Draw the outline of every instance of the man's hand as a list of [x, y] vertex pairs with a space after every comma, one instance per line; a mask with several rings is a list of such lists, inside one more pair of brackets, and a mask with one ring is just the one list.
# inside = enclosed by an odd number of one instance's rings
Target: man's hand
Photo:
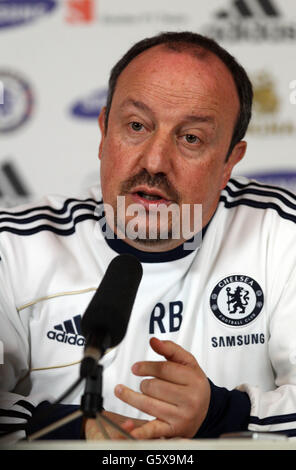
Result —
[[[135, 419], [120, 415], [116, 413], [109, 412], [105, 410], [101, 413], [110, 419], [124, 430], [129, 433], [138, 426], [140, 426], [146, 423], [146, 421], [142, 420]], [[101, 440], [105, 439], [105, 437], [96, 420], [97, 419], [87, 419], [85, 426], [85, 438], [88, 440]], [[103, 420], [102, 423], [109, 436], [111, 440], [123, 439], [127, 439], [119, 431], [112, 426], [108, 424]]]
[[116, 386], [115, 395], [123, 401], [136, 408], [156, 418], [135, 429], [131, 430], [131, 435], [137, 439], [151, 439], [164, 437], [168, 438], [177, 437], [192, 438], [200, 427], [206, 416], [210, 401], [210, 385], [206, 376], [192, 355], [174, 342], [159, 340], [153, 337], [149, 343], [155, 352], [165, 357], [166, 361], [157, 362], [147, 361], [139, 362], [133, 365], [132, 372], [138, 376], [149, 376], [153, 379], [144, 379], [141, 383], [140, 388], [142, 393], [134, 391], [123, 385]]

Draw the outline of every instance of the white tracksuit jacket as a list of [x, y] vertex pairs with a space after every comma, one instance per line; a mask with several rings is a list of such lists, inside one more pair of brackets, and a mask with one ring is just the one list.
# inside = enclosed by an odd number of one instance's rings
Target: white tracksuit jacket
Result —
[[[116, 384], [123, 383], [138, 391], [141, 379], [130, 372], [131, 364], [141, 360], [161, 360], [149, 347], [149, 339], [153, 336], [174, 341], [192, 353], [214, 386], [238, 391], [249, 399], [248, 429], [258, 431], [284, 431], [291, 437], [296, 434], [296, 196], [286, 190], [235, 177], [222, 192], [218, 208], [204, 235], [201, 249], [185, 252], [182, 247], [165, 253], [145, 253], [131, 248], [121, 240], [105, 240], [98, 222], [98, 212], [102, 206], [98, 190], [93, 188], [86, 199], [73, 199], [51, 196], [35, 204], [0, 211], [0, 336], [4, 352], [4, 364], [0, 366], [0, 431], [6, 433], [15, 429], [14, 440], [24, 436], [25, 425], [38, 405], [45, 401], [51, 402], [63, 393], [77, 378], [85, 342], [80, 329], [80, 321], [111, 260], [120, 253], [130, 251], [139, 257], [143, 267], [143, 275], [124, 340], [100, 360], [104, 367], [103, 390], [104, 409], [139, 418], [147, 416], [116, 398], [113, 391]], [[67, 398], [66, 403], [79, 405], [83, 384]]]

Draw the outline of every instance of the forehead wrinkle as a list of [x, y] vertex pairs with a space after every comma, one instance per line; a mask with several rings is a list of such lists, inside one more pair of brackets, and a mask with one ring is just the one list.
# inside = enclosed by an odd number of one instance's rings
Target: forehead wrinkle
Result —
[[[208, 100], [209, 96], [211, 98], [210, 94], [197, 90], [187, 89], [184, 83], [180, 85], [180, 91], [176, 90], [176, 83], [174, 82], [170, 88], [161, 84], [156, 82], [156, 83], [149, 86], [145, 88], [145, 92], [151, 97], [155, 96], [159, 98], [168, 103], [175, 105], [181, 104], [189, 102], [191, 103], [199, 99], [204, 100]], [[215, 101], [211, 100], [213, 103]]]
[[119, 108], [121, 110], [125, 109], [128, 106], [133, 106], [147, 112], [152, 112], [151, 108], [147, 105], [141, 101], [135, 100], [131, 98], [126, 98], [121, 104]]
[[[217, 117], [222, 115], [224, 120], [225, 109], [236, 107], [235, 117], [227, 119], [235, 123], [240, 109], [240, 105], [234, 81], [229, 71], [220, 59], [213, 54], [206, 54], [206, 57], [198, 57], [190, 51], [177, 52], [173, 50], [169, 50], [160, 45], [145, 51], [129, 63], [127, 67], [119, 76], [116, 88], [123, 90], [128, 91], [125, 96], [129, 94], [134, 98], [145, 102], [153, 108], [153, 99], [163, 103], [168, 111], [179, 106], [186, 106], [185, 114], [196, 114], [203, 108], [214, 113]], [[115, 99], [117, 90], [115, 88]], [[187, 69], [189, 73], [184, 73]]]
[[128, 106], [133, 106], [143, 111], [153, 113], [153, 106], [149, 106], [145, 101], [149, 101], [153, 102], [154, 99], [160, 100], [167, 106], [175, 108], [180, 105], [188, 104], [188, 110], [186, 114], [190, 121], [193, 116], [204, 110], [209, 113], [211, 111], [215, 113], [219, 108], [219, 104], [216, 99], [210, 96], [210, 103], [209, 100], [209, 95], [201, 92], [184, 91], [184, 89], [179, 93], [169, 91], [167, 87], [156, 85], [158, 86], [151, 86], [145, 87], [136, 85], [129, 94], [136, 97], [128, 97], [120, 104], [119, 109], [121, 110]]

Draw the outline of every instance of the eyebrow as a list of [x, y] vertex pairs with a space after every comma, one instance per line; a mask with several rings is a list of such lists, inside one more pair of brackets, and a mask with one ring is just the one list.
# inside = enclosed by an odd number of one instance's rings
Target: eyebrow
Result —
[[[197, 122], [214, 124], [216, 121], [214, 117], [209, 115], [194, 115], [190, 114], [183, 117], [182, 121], [185, 122]], [[120, 109], [124, 109], [127, 106], [133, 106], [141, 110], [149, 113], [154, 114], [151, 108], [143, 102], [135, 100], [129, 98], [125, 100], [124, 100], [120, 106]]]
[[215, 124], [216, 121], [214, 117], [213, 116], [205, 115], [186, 115], [188, 116], [184, 116], [184, 122], [203, 122], [213, 124]]
[[140, 101], [137, 101], [130, 98], [129, 98], [125, 100], [124, 100], [122, 104], [120, 105], [120, 109], [124, 109], [127, 106], [131, 105], [137, 108], [147, 112], [153, 113], [149, 106]]

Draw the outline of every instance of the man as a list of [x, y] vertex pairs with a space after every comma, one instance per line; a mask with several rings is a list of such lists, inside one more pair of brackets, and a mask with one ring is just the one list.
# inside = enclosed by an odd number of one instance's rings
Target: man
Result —
[[[182, 437], [217, 437], [223, 433], [246, 430], [282, 431], [291, 436], [295, 434], [296, 377], [294, 328], [295, 232], [295, 196], [284, 189], [267, 187], [243, 178], [230, 178], [233, 168], [244, 156], [247, 144], [243, 140], [251, 114], [252, 89], [246, 74], [233, 58], [213, 41], [192, 33], [167, 33], [137, 43], [114, 68], [111, 74], [108, 102], [98, 118], [102, 135], [100, 146], [102, 196], [106, 213], [100, 228], [96, 225], [97, 216], [92, 213], [98, 199], [97, 192], [89, 200], [48, 200], [45, 204], [2, 214], [1, 232], [1, 312], [4, 318], [1, 331], [6, 353], [2, 383], [4, 412], [2, 431], [19, 431], [19, 436], [35, 431], [34, 418], [73, 383], [77, 376], [82, 353], [79, 344], [79, 320], [110, 261], [119, 253], [131, 252], [142, 262], [144, 272], [124, 341], [103, 357], [104, 375], [104, 409], [134, 437], [140, 439]], [[202, 228], [203, 241], [201, 247], [186, 249], [184, 209], [189, 207], [189, 228], [198, 205], [202, 205]], [[174, 237], [173, 215], [168, 216], [166, 228], [161, 218], [151, 221], [150, 216], [161, 205], [169, 209], [173, 206], [179, 210], [180, 236]], [[93, 420], [88, 420], [85, 427], [86, 438], [100, 438], [100, 433]], [[77, 407], [83, 388], [79, 387], [65, 402]], [[65, 427], [55, 437], [74, 438], [74, 429]], [[135, 228], [131, 208], [134, 203], [139, 210]], [[117, 197], [124, 197], [126, 212], [119, 209]], [[60, 406], [54, 417], [63, 415], [70, 407]], [[145, 236], [151, 227], [155, 237]]]

